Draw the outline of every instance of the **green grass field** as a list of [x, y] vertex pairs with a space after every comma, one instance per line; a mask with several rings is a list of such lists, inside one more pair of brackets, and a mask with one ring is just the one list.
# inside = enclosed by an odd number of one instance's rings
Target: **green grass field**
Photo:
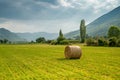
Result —
[[83, 54], [81, 58], [82, 59], [75, 59], [69, 60], [64, 58], [64, 50], [65, 46], [43, 45], [36, 44], [32, 45], [0, 45], [0, 80], [42, 80], [40, 79], [49, 80], [120, 80], [120, 48], [110, 47], [93, 47], [81, 46]]

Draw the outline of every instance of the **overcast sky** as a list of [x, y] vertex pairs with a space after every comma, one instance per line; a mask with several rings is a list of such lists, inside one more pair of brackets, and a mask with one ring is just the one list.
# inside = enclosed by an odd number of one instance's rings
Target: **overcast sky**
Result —
[[102, 15], [106, 13], [119, 6], [120, 6], [120, 0], [0, 0], [0, 27], [2, 27], [8, 29], [13, 32], [43, 32], [58, 33], [58, 32], [61, 28], [64, 33], [65, 33], [79, 29], [80, 21], [81, 19], [85, 19], [86, 23], [87, 24], [91, 22]]

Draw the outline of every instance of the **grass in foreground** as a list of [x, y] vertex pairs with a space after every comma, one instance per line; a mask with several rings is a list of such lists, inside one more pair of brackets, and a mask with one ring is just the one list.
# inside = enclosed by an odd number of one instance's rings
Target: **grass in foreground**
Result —
[[61, 46], [45, 45], [0, 45], [0, 80], [37, 80], [44, 79], [48, 80], [48, 79], [52, 80], [56, 79], [61, 80], [67, 79], [66, 80], [90, 80], [119, 80], [120, 78], [120, 48], [108, 47], [92, 47], [82, 46], [83, 55], [82, 55], [81, 59], [76, 59], [68, 60], [64, 58], [64, 50], [65, 46]]

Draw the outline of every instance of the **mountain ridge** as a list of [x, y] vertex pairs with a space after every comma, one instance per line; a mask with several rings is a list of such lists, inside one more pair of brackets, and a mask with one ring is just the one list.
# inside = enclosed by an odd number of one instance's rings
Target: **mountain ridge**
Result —
[[26, 41], [26, 40], [20, 37], [14, 33], [4, 28], [0, 28], [0, 38], [1, 40], [6, 39], [13, 42], [16, 41]]
[[4, 40], [2, 39], [8, 39], [10, 41], [14, 41], [12, 42], [17, 41], [35, 41], [37, 37], [38, 38], [41, 37], [45, 37], [45, 39], [48, 39], [46, 40], [51, 39], [49, 40], [53, 39], [56, 39], [58, 35], [57, 33], [53, 33], [41, 32], [36, 32], [32, 33], [28, 32], [24, 33], [16, 33], [12, 32], [9, 30], [4, 28], [0, 28], [0, 39]]
[[[120, 6], [118, 7], [103, 15], [99, 17], [87, 25], [86, 31], [87, 29], [87, 34], [90, 36], [106, 36], [107, 34], [107, 32], [111, 25], [112, 26], [116, 26], [120, 27]], [[79, 30], [75, 30], [75, 31], [70, 32], [64, 35], [68, 38], [72, 38], [79, 35], [80, 31], [79, 33]], [[71, 35], [73, 36], [70, 36]]]
[[28, 41], [33, 41], [31, 40], [35, 41], [37, 39], [35, 38], [43, 37], [48, 40], [49, 38], [49, 40], [56, 39], [58, 35], [57, 33], [53, 33], [41, 32], [36, 32], [32, 33], [16, 33], [17, 35], [21, 37], [26, 39]]

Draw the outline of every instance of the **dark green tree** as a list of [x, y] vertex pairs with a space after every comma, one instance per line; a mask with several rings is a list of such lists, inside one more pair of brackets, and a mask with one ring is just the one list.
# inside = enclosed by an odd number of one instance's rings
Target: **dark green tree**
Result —
[[59, 36], [63, 37], [63, 34], [61, 29], [60, 28], [59, 35]]
[[32, 39], [30, 43], [35, 43]]
[[100, 39], [98, 39], [98, 45], [100, 46], [104, 46], [104, 40]]
[[57, 38], [57, 42], [59, 45], [61, 41], [65, 40], [65, 38], [63, 34], [61, 28], [59, 32], [59, 37]]
[[0, 39], [0, 40], [1, 45], [4, 41]]
[[117, 46], [120, 47], [120, 39], [118, 39], [117, 42]]
[[83, 20], [85, 19], [81, 20], [80, 27], [80, 39], [81, 43], [84, 43], [85, 41], [86, 35], [86, 31], [85, 20]]
[[36, 39], [36, 42], [39, 43], [44, 43], [46, 41], [44, 37], [40, 37]]
[[99, 46], [108, 46], [108, 40], [103, 37], [97, 39], [98, 45]]
[[109, 40], [109, 46], [113, 47], [117, 45], [117, 38], [115, 37], [111, 37]]
[[92, 38], [88, 38], [87, 40], [86, 38], [86, 42], [87, 46], [97, 46], [98, 45], [96, 40]]
[[8, 41], [9, 40], [5, 39], [3, 41], [4, 44], [8, 43]]
[[111, 38], [109, 37], [114, 37], [119, 38], [120, 36], [120, 29], [118, 27], [112, 26], [111, 26], [108, 31], [108, 37]]
[[0, 40], [1, 45], [2, 44], [6, 44], [10, 42], [11, 41], [6, 40], [8, 39], [2, 39], [4, 40]]

